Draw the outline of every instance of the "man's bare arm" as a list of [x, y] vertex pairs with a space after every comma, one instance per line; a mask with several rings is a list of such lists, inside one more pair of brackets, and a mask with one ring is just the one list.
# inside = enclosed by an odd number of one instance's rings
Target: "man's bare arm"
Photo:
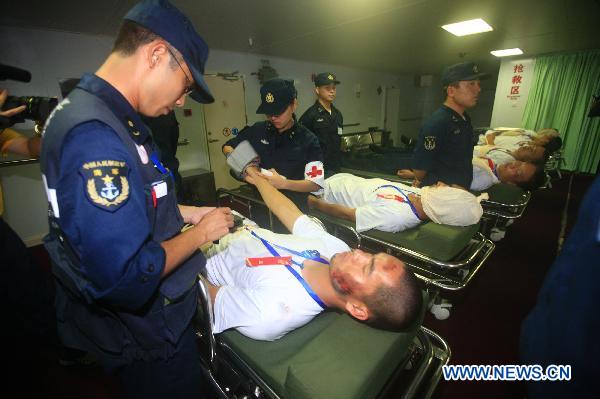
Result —
[[420, 187], [421, 183], [421, 182], [425, 177], [427, 175], [427, 171], [425, 170], [413, 169], [414, 177], [414, 179], [413, 186], [418, 187]]
[[245, 171], [248, 175], [247, 181], [252, 184], [254, 184], [259, 191], [264, 201], [268, 207], [278, 218], [287, 229], [291, 232], [296, 221], [303, 214], [294, 203], [275, 188], [261, 175], [256, 167], [250, 167]]
[[356, 222], [356, 209], [342, 205], [329, 203], [321, 199], [319, 199], [313, 196], [308, 196], [308, 204], [310, 208], [316, 209], [332, 216], [338, 217], [347, 220], [351, 221]]
[[[278, 188], [299, 192], [314, 192], [318, 191], [321, 187], [313, 181], [307, 180], [291, 180], [283, 179], [284, 184]], [[269, 176], [265, 177], [270, 181]]]

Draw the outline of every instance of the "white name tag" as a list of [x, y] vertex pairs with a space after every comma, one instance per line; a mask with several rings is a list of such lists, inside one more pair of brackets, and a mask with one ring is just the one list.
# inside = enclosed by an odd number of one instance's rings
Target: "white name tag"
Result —
[[342, 135], [343, 134], [343, 130], [342, 127], [338, 127], [337, 131], [338, 135]]
[[161, 182], [153, 185], [153, 188], [157, 199], [166, 196], [168, 191], [166, 182]]

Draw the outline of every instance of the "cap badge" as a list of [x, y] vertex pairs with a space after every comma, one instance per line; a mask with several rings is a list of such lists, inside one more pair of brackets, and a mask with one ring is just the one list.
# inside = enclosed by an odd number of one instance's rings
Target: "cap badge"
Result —
[[330, 74], [327, 76], [328, 80], [334, 80], [334, 79], [333, 75]]
[[478, 73], [478, 69], [476, 65], [473, 66], [473, 71], [474, 73]]
[[275, 99], [271, 92], [267, 93], [265, 97], [265, 101], [268, 103], [272, 103], [276, 100]]

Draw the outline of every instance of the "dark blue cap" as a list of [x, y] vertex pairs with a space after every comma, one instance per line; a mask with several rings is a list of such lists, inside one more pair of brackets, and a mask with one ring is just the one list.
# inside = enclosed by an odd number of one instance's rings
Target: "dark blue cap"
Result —
[[316, 87], [330, 85], [330, 84], [334, 84], [336, 85], [341, 83], [336, 79], [336, 77], [333, 73], [327, 72], [322, 72], [324, 73], [319, 73], [315, 78], [314, 82]]
[[166, 0], [145, 0], [138, 3], [125, 15], [124, 19], [132, 21], [146, 28], [164, 39], [180, 53], [191, 71], [196, 86], [189, 97], [201, 103], [212, 103], [214, 99], [203, 77], [204, 70], [209, 51], [208, 45], [196, 31], [191, 22], [183, 13]]
[[480, 73], [478, 67], [475, 63], [469, 62], [456, 64], [443, 69], [441, 81], [443, 86], [447, 86], [452, 83], [460, 81], [470, 81], [489, 77], [488, 73]]
[[294, 100], [297, 96], [297, 92], [295, 88], [293, 80], [288, 80], [277, 78], [267, 80], [260, 89], [261, 99], [261, 103], [256, 112], [257, 114], [276, 115], [280, 115]]

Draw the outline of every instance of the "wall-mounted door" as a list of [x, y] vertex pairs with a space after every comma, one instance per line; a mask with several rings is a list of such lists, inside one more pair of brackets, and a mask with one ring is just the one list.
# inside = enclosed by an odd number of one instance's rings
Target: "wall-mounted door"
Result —
[[217, 75], [211, 75], [204, 77], [215, 99], [215, 103], [204, 105], [204, 111], [211, 170], [214, 174], [216, 188], [237, 188], [241, 183], [230, 176], [229, 169], [221, 149], [223, 144], [246, 126], [247, 122], [245, 107], [244, 83], [242, 77], [228, 75], [224, 77]]

